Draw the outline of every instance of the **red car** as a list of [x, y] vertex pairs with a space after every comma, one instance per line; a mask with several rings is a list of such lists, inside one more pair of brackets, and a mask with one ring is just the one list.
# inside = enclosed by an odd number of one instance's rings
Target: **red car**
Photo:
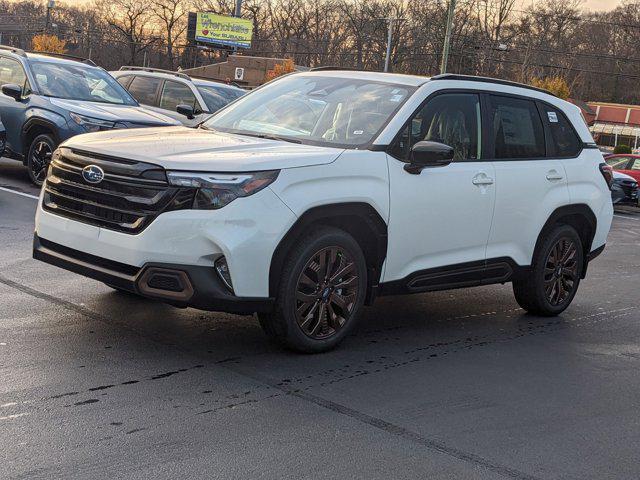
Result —
[[640, 155], [626, 154], [618, 154], [614, 155], [609, 155], [605, 157], [605, 162], [615, 170], [630, 176], [640, 183]]

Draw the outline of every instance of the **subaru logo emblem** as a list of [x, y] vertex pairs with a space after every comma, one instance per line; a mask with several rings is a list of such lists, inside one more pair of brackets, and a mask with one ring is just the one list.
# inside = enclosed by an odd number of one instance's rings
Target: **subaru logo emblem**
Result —
[[83, 168], [82, 173], [84, 180], [89, 183], [96, 184], [101, 182], [104, 178], [104, 172], [102, 168], [96, 165], [88, 165]]

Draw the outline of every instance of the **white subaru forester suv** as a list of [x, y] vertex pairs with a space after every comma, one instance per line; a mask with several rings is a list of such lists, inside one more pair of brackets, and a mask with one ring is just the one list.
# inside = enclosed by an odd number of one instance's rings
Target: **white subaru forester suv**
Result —
[[542, 90], [500, 80], [452, 75], [425, 77], [324, 69], [281, 77], [234, 102], [196, 129], [181, 127], [111, 131], [78, 136], [63, 143], [53, 156], [35, 220], [34, 257], [125, 291], [184, 307], [257, 315], [267, 334], [297, 351], [316, 352], [334, 348], [352, 328], [365, 305], [380, 296], [512, 282], [516, 300], [526, 310], [537, 315], [557, 315], [570, 305], [590, 261], [604, 249], [613, 214], [610, 192], [611, 171], [604, 163], [578, 108]]

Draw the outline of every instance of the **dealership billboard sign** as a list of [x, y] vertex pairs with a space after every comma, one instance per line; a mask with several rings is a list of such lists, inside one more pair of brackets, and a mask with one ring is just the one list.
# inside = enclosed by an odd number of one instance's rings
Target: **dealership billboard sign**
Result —
[[250, 48], [252, 38], [253, 22], [248, 19], [219, 15], [205, 12], [189, 13], [189, 30], [188, 35], [189, 39], [202, 44], [208, 44], [215, 46]]

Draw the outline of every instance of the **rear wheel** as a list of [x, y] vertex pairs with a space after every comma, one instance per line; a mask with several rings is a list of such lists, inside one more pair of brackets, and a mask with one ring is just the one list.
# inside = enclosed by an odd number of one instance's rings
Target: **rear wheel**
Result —
[[365, 258], [358, 244], [348, 233], [332, 227], [322, 227], [312, 232], [297, 244], [283, 268], [275, 310], [271, 313], [258, 315], [265, 333], [287, 347], [300, 352], [314, 353], [332, 349], [347, 335], [354, 325], [362, 309], [366, 292], [367, 274]]
[[27, 164], [29, 176], [32, 182], [38, 186], [42, 185], [46, 176], [49, 164], [56, 145], [54, 140], [50, 134], [40, 134], [34, 138], [29, 148], [27, 155]]
[[546, 316], [558, 315], [570, 305], [577, 291], [584, 262], [584, 254], [580, 237], [574, 228], [568, 225], [560, 225], [553, 229], [544, 239], [535, 255], [531, 273], [525, 278], [514, 281], [513, 286], [515, 297], [520, 306], [531, 313]]

